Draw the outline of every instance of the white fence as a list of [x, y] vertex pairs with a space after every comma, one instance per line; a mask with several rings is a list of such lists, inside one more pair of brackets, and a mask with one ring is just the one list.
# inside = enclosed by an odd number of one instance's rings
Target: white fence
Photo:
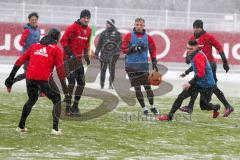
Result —
[[191, 12], [183, 11], [161, 10], [148, 10], [126, 9], [99, 8], [95, 7], [75, 7], [55, 5], [36, 5], [24, 3], [4, 3], [0, 2], [0, 22], [16, 22], [23, 23], [27, 22], [27, 17], [29, 13], [34, 11], [38, 12], [40, 17], [39, 22], [49, 24], [69, 24], [76, 20], [79, 16], [81, 10], [86, 8], [90, 10], [92, 14], [92, 23], [98, 26], [105, 26], [106, 19], [113, 18], [115, 19], [117, 27], [126, 28], [132, 27], [136, 17], [141, 17], [145, 18], [146, 22], [146, 27], [154, 29], [192, 29], [192, 22], [196, 19], [202, 19], [204, 23], [205, 30], [218, 31], [240, 32], [240, 15], [235, 13], [224, 14], [214, 13]]

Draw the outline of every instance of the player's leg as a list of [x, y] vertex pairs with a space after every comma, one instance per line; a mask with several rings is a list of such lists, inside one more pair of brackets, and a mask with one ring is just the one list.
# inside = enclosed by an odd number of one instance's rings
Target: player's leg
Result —
[[144, 86], [147, 96], [150, 106], [150, 109], [153, 114], [158, 115], [159, 113], [155, 106], [154, 105], [154, 94], [152, 90], [150, 85], [144, 85]]
[[23, 131], [24, 131], [25, 125], [26, 120], [32, 109], [32, 108], [38, 99], [39, 93], [38, 95], [39, 88], [36, 82], [37, 81], [27, 80], [26, 81], [26, 82], [28, 98], [27, 102], [25, 103], [23, 108], [22, 113], [18, 127]]
[[70, 99], [69, 105], [71, 106], [71, 102], [74, 89], [76, 81], [75, 78], [75, 71], [72, 72], [67, 76], [68, 84], [69, 100]]
[[75, 71], [76, 77], [77, 85], [75, 93], [74, 102], [72, 106], [72, 110], [73, 114], [77, 115], [81, 114], [80, 113], [78, 106], [80, 100], [85, 86], [85, 79], [84, 68], [83, 66], [81, 67]]
[[187, 106], [180, 107], [179, 110], [183, 112], [192, 113], [194, 105], [195, 102], [198, 95], [198, 92], [195, 87], [191, 87], [190, 86], [189, 91], [191, 95], [189, 103]]
[[101, 66], [100, 70], [101, 68], [100, 77], [100, 85], [102, 89], [104, 88], [104, 84], [106, 75], [107, 65], [109, 65], [105, 62], [102, 62], [101, 60]]
[[60, 135], [61, 134], [58, 127], [60, 114], [61, 114], [61, 98], [60, 94], [53, 91], [49, 86], [47, 82], [42, 82], [44, 81], [40, 82], [39, 81], [40, 90], [52, 101], [53, 105], [52, 115], [53, 117], [53, 128], [52, 132], [53, 134], [57, 132], [58, 130]]
[[180, 107], [184, 99], [185, 99], [191, 96], [191, 92], [190, 94], [189, 90], [183, 90], [178, 96], [176, 100], [174, 102], [170, 111], [168, 115], [164, 115], [159, 117], [158, 119], [161, 121], [172, 120], [173, 116], [175, 113]]
[[143, 109], [143, 113], [144, 115], [148, 115], [148, 110], [146, 106], [145, 105], [144, 98], [141, 90], [141, 86], [134, 86], [135, 94], [137, 99], [139, 103]]
[[219, 104], [214, 104], [210, 103], [212, 95], [212, 90], [213, 92], [212, 88], [208, 88], [206, 89], [202, 89], [198, 90], [200, 91], [200, 108], [203, 110], [213, 111], [213, 118], [217, 118], [220, 113], [219, 114], [220, 106]]
[[109, 89], [113, 89], [113, 88], [112, 84], [115, 78], [115, 69], [116, 63], [119, 57], [119, 55], [113, 55], [112, 60], [111, 58], [111, 63], [109, 65], [109, 70], [110, 74], [109, 81]]
[[[213, 92], [216, 96], [221, 102], [224, 105], [225, 109], [224, 117], [226, 117], [230, 115], [231, 113], [232, 111], [233, 113], [234, 109], [229, 103], [225, 97], [224, 93], [219, 89], [217, 85], [216, 85], [215, 85], [213, 89]], [[212, 69], [213, 75], [216, 83], [217, 84], [217, 75], [216, 77], [217, 66], [215, 62], [214, 63], [210, 63], [210, 65]]]

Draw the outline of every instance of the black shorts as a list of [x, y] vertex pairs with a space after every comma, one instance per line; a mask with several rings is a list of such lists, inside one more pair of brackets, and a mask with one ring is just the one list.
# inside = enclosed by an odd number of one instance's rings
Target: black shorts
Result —
[[85, 78], [84, 67], [82, 67], [84, 66], [80, 67], [74, 71], [69, 74], [67, 78], [69, 83], [69, 84], [74, 85], [77, 81], [77, 84], [81, 86], [85, 86]]
[[32, 80], [26, 80], [27, 92], [28, 96], [32, 98], [35, 98], [39, 96], [39, 91], [43, 92], [48, 98], [52, 100], [54, 99], [58, 99], [60, 102], [60, 94], [56, 92], [51, 89], [48, 83], [48, 81]]
[[149, 85], [149, 83], [148, 79], [149, 73], [147, 72], [130, 72], [132, 73], [128, 73], [128, 76], [132, 87], [133, 86], [148, 85]]

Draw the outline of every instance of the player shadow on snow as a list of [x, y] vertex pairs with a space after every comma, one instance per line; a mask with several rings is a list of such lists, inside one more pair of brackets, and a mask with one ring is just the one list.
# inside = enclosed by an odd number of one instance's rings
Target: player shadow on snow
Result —
[[[116, 66], [116, 78], [113, 84], [115, 90], [117, 94], [117, 96], [109, 92], [107, 92], [102, 89], [95, 89], [84, 87], [84, 92], [83, 90], [82, 96], [90, 97], [98, 99], [102, 101], [96, 108], [80, 114], [80, 116], [66, 116], [65, 114], [66, 102], [62, 101], [61, 104], [61, 114], [60, 119], [67, 120], [85, 121], [99, 117], [113, 110], [118, 106], [119, 98], [121, 98], [127, 105], [132, 106], [136, 106], [136, 96], [134, 91], [131, 91], [131, 85], [129, 81], [126, 77], [127, 73], [126, 75], [124, 64], [124, 59], [118, 59]], [[100, 71], [100, 65], [97, 59], [92, 59], [90, 64], [87, 69], [85, 73], [85, 79], [86, 83], [91, 83], [95, 82], [98, 75]], [[152, 89], [155, 96], [160, 96], [165, 94], [171, 91], [173, 87], [170, 83], [163, 81], [160, 85]], [[55, 91], [59, 93], [63, 93], [61, 87], [56, 71], [55, 69], [50, 77], [49, 86]], [[81, 67], [76, 60], [72, 59], [65, 61], [65, 75], [68, 76], [72, 72]], [[158, 64], [159, 71], [162, 75], [166, 74], [167, 70], [165, 66]], [[142, 94], [146, 94], [145, 90]], [[75, 94], [76, 96], [76, 91]]]

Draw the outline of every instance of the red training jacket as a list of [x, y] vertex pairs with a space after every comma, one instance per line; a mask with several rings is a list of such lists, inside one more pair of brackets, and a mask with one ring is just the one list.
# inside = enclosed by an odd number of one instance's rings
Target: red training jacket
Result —
[[207, 64], [205, 56], [202, 54], [198, 54], [194, 56], [193, 60], [196, 67], [196, 72], [197, 70], [196, 75], [200, 78], [201, 78], [205, 77], [206, 71], [206, 62]]
[[[122, 50], [124, 54], [127, 54], [129, 50], [129, 48], [131, 41], [131, 33], [129, 33], [125, 35], [122, 42]], [[152, 37], [153, 36], [148, 35], [147, 34], [148, 38], [149, 51], [151, 58], [156, 58], [156, 46], [154, 41]], [[143, 37], [144, 34], [137, 34], [137, 37]]]
[[36, 44], [31, 45], [24, 54], [20, 57], [19, 57], [15, 63], [15, 65], [20, 66], [26, 62], [29, 61], [29, 62], [26, 74], [26, 79], [33, 80], [42, 80], [46, 81], [48, 80], [50, 75], [53, 70], [54, 66], [56, 67], [58, 75], [61, 80], [64, 79], [65, 75], [64, 68], [63, 53], [59, 47], [55, 44], [47, 45], [43, 45], [39, 43], [34, 43]]
[[214, 36], [206, 32], [197, 39], [193, 36], [189, 39], [192, 40], [196, 39], [199, 42], [197, 43], [201, 46], [202, 45], [204, 46], [199, 48], [206, 54], [204, 55], [206, 55], [209, 62], [215, 62], [215, 58], [213, 56], [212, 51], [212, 47], [215, 47], [219, 53], [222, 53], [223, 52], [223, 48], [219, 41], [216, 40]]
[[[61, 45], [64, 47], [69, 46], [71, 50], [75, 56], [76, 57], [80, 58], [83, 56], [84, 52], [84, 48], [85, 48], [89, 49], [90, 43], [91, 32], [91, 28], [90, 27], [86, 27], [82, 26], [76, 22], [74, 22], [74, 23], [66, 28], [65, 32], [60, 41]], [[68, 57], [67, 53], [65, 53], [65, 56]]]
[[24, 30], [21, 36], [19, 43], [22, 47], [24, 47], [26, 43], [26, 41], [30, 32], [28, 28], [24, 29]]

